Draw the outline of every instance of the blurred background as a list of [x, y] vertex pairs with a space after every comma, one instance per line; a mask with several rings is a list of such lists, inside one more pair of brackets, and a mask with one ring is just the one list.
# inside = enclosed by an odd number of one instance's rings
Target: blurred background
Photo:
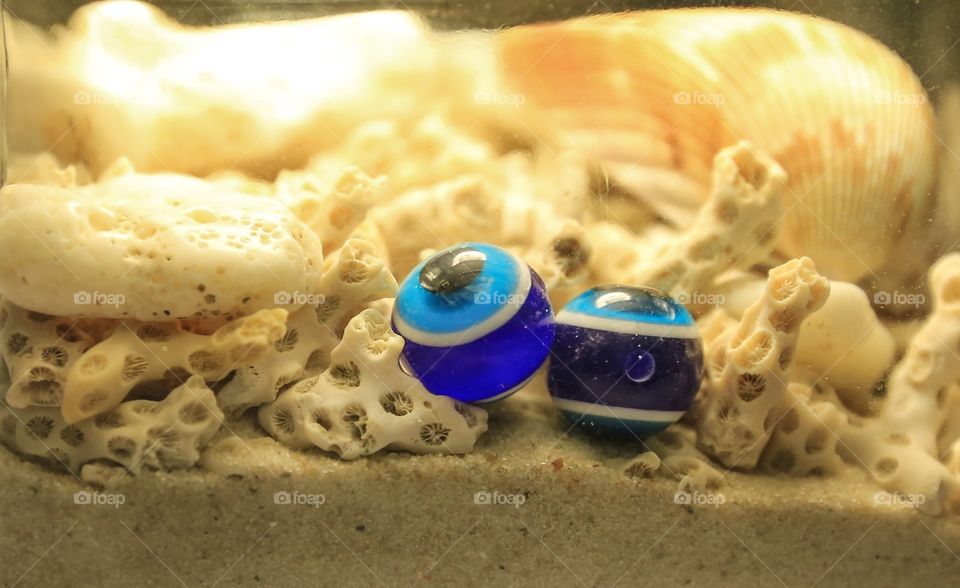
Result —
[[[868, 33], [896, 50], [912, 64], [935, 99], [944, 82], [960, 80], [960, 0], [750, 0], [733, 2], [710, 0], [560, 0], [553, 1], [483, 0], [392, 0], [154, 0], [153, 3], [181, 22], [200, 25], [282, 18], [300, 18], [352, 11], [382, 8], [409, 8], [417, 11], [435, 26], [442, 28], [493, 28], [543, 20], [561, 19], [593, 13], [629, 10], [697, 6], [763, 6], [808, 13], [840, 21]], [[65, 21], [76, 7], [90, 2], [82, 0], [4, 0], [8, 15], [45, 26]]]

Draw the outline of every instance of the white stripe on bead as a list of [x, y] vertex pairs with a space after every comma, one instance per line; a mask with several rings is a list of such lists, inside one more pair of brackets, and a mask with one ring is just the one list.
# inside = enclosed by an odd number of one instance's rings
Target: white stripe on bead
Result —
[[556, 316], [556, 323], [584, 328], [628, 334], [655, 337], [685, 339], [698, 339], [700, 334], [696, 325], [671, 325], [622, 320], [595, 316], [566, 310], [562, 310]]
[[654, 423], [674, 423], [682, 417], [685, 411], [665, 411], [629, 408], [625, 407], [614, 407], [597, 403], [592, 403], [554, 397], [557, 406], [562, 410], [587, 416], [605, 417], [625, 421], [642, 421]]

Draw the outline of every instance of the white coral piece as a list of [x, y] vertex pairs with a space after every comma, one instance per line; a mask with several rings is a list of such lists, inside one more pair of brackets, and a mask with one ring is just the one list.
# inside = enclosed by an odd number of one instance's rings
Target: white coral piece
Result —
[[62, 411], [65, 421], [72, 423], [103, 413], [118, 405], [137, 384], [159, 380], [171, 374], [178, 378], [177, 371], [202, 377], [211, 382], [220, 380], [244, 362], [254, 361], [283, 335], [288, 311], [281, 309], [263, 310], [227, 323], [208, 336], [184, 331], [179, 323], [152, 323], [120, 322], [106, 338], [90, 348], [71, 365], [64, 384]]
[[75, 473], [85, 464], [97, 460], [105, 460], [118, 464], [135, 473], [145, 466], [152, 469], [175, 469], [191, 467], [199, 458], [199, 451], [219, 429], [223, 416], [216, 404], [214, 394], [200, 377], [192, 377], [161, 401], [135, 400], [124, 402], [112, 410], [73, 424], [68, 423], [56, 408], [6, 408], [7, 413], [0, 420], [0, 438], [18, 453], [40, 459]]
[[644, 444], [650, 449], [628, 462], [623, 471], [630, 478], [652, 478], [656, 472], [678, 480], [677, 492], [688, 493], [702, 493], [715, 489], [720, 486], [723, 476], [696, 447], [692, 432], [685, 427], [676, 426], [644, 440]]
[[88, 349], [97, 341], [99, 325], [94, 321], [71, 318], [54, 317], [22, 309], [4, 300], [0, 305], [0, 358], [9, 370], [12, 382], [5, 398], [6, 403], [17, 408], [32, 406], [56, 407], [61, 405], [64, 385], [71, 366]]
[[719, 337], [707, 350], [708, 380], [697, 405], [698, 446], [726, 466], [753, 469], [765, 446], [772, 425], [771, 414], [787, 397], [788, 372], [796, 346], [799, 326], [806, 317], [823, 305], [829, 293], [829, 282], [817, 273], [813, 262], [807, 258], [792, 260], [770, 271], [765, 296], [747, 310], [738, 327]]
[[934, 298], [933, 311], [924, 324], [911, 340], [904, 358], [891, 374], [887, 387], [888, 393], [881, 416], [895, 428], [910, 435], [929, 455], [939, 456], [946, 448], [938, 448], [937, 433], [946, 425], [944, 408], [948, 386], [960, 382], [960, 358], [957, 353], [960, 348], [960, 254], [955, 253], [943, 257], [929, 271], [929, 286]]
[[[644, 284], [680, 298], [710, 289], [716, 276], [731, 268], [746, 268], [768, 257], [776, 243], [777, 222], [781, 213], [781, 196], [787, 179], [784, 171], [776, 162], [745, 141], [719, 151], [714, 160], [712, 193], [691, 226], [649, 255], [649, 248], [625, 247], [622, 238], [595, 238], [595, 253], [590, 260], [593, 277], [598, 283], [627, 283]], [[613, 229], [601, 227], [588, 230], [588, 235]]]
[[397, 275], [404, 275], [420, 261], [425, 251], [439, 249], [465, 241], [485, 241], [495, 243], [518, 254], [540, 274], [550, 289], [585, 279], [591, 250], [583, 228], [578, 221], [563, 215], [550, 205], [546, 192], [561, 187], [542, 185], [537, 167], [541, 162], [530, 160], [526, 155], [512, 154], [503, 158], [485, 172], [455, 175], [453, 179], [424, 188], [410, 190], [399, 197], [370, 211], [367, 218], [357, 229], [356, 235], [379, 244], [379, 252]]
[[392, 332], [386, 317], [369, 308], [353, 318], [346, 327], [342, 341], [331, 353], [330, 366], [318, 376], [301, 381], [281, 393], [275, 402], [262, 406], [258, 413], [260, 424], [274, 437], [293, 448], [317, 447], [337, 454], [344, 459], [353, 459], [385, 449], [425, 453], [461, 454], [471, 451], [488, 424], [485, 410], [460, 403], [450, 398], [430, 394], [418, 381], [401, 370], [398, 362], [404, 340]]
[[387, 198], [386, 178], [382, 176], [373, 178], [355, 166], [349, 165], [331, 182], [315, 171], [298, 171], [284, 170], [277, 178], [273, 188], [276, 197], [319, 236], [325, 252], [332, 252], [340, 248], [353, 229], [362, 221], [369, 210]]
[[757, 465], [763, 469], [800, 476], [833, 474], [841, 470], [844, 464], [839, 451], [840, 434], [848, 424], [847, 418], [834, 391], [823, 385], [814, 388], [800, 383], [791, 383], [785, 394], [783, 402], [772, 409], [769, 419], [774, 425]]
[[319, 374], [329, 365], [331, 351], [339, 341], [338, 333], [344, 319], [362, 303], [393, 295], [397, 287], [396, 280], [375, 255], [373, 246], [368, 242], [352, 238], [334, 256], [328, 257], [318, 287], [323, 294], [312, 304], [305, 305], [290, 315], [283, 335], [275, 338], [272, 345], [261, 355], [238, 365], [234, 377], [218, 392], [218, 402], [225, 412], [236, 415], [247, 408], [274, 401], [279, 390], [292, 382]]

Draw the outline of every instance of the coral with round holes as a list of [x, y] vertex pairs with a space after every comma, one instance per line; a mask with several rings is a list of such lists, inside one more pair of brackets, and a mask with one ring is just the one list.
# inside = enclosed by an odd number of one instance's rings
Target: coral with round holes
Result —
[[691, 316], [683, 306], [671, 298], [651, 289], [614, 285], [595, 288], [578, 296], [557, 314], [556, 333], [549, 368], [548, 385], [555, 402], [569, 420], [586, 431], [606, 437], [636, 438], [653, 434], [676, 422], [689, 407], [700, 385], [703, 372], [703, 353], [699, 333]]
[[417, 266], [400, 286], [394, 308], [393, 327], [406, 341], [403, 351], [405, 366], [432, 393], [451, 397], [464, 402], [486, 402], [504, 398], [517, 390], [530, 379], [548, 355], [555, 329], [552, 309], [542, 280], [526, 263], [507, 251], [488, 244], [465, 243], [440, 251]]

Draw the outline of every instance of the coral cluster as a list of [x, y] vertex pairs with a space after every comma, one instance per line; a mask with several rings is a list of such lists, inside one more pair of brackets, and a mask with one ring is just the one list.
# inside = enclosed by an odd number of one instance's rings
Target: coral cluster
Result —
[[57, 408], [5, 408], [9, 412], [0, 419], [0, 439], [25, 456], [30, 456], [77, 474], [84, 464], [104, 460], [122, 465], [130, 471], [137, 472], [146, 467], [153, 469], [173, 469], [189, 467], [199, 459], [199, 450], [204, 447], [221, 425], [223, 415], [217, 406], [213, 391], [207, 387], [202, 378], [194, 376], [176, 388], [160, 401], [132, 400], [121, 403], [112, 410], [78, 423], [68, 423]]
[[88, 349], [100, 340], [103, 326], [94, 321], [57, 317], [24, 310], [4, 300], [0, 304], [0, 357], [12, 380], [12, 384], [6, 393], [5, 403], [18, 409], [29, 406], [58, 407], [62, 404], [64, 384], [71, 366]]
[[174, 324], [162, 323], [129, 324], [121, 321], [109, 336], [86, 351], [70, 368], [65, 380], [61, 410], [66, 422], [73, 423], [106, 412], [121, 402], [138, 384], [160, 380], [167, 374], [187, 374], [201, 377], [210, 382], [221, 380], [242, 363], [255, 361], [283, 335], [287, 314], [283, 309], [262, 310], [230, 322], [216, 330], [212, 335], [204, 335], [178, 330]]
[[[702, 320], [707, 346], [708, 374], [694, 415], [698, 446], [715, 459], [731, 468], [750, 469], [758, 468], [796, 475], [824, 475], [838, 472], [849, 463], [865, 469], [885, 490], [907, 495], [918, 508], [931, 514], [960, 510], [960, 477], [957, 454], [960, 424], [960, 361], [955, 354], [960, 338], [960, 253], [943, 257], [929, 272], [929, 288], [933, 296], [933, 312], [911, 339], [905, 356], [886, 380], [886, 399], [873, 399], [872, 389], [842, 395], [827, 383], [824, 373], [788, 370], [798, 334], [808, 314], [822, 305], [829, 289], [807, 260], [795, 260], [771, 271], [765, 300], [748, 309], [738, 327], [722, 328], [731, 321], [720, 309]], [[768, 343], [757, 346], [747, 343], [753, 336]], [[874, 325], [869, 325], [859, 338], [868, 338]], [[760, 349], [765, 359], [754, 363]], [[846, 351], [837, 349], [832, 358]]]
[[481, 409], [460, 403], [448, 397], [432, 395], [414, 378], [403, 372], [398, 363], [404, 340], [392, 332], [386, 318], [369, 308], [356, 316], [348, 324], [341, 343], [332, 351], [329, 366], [322, 374], [299, 382], [281, 393], [275, 402], [262, 406], [258, 413], [260, 424], [273, 436], [287, 445], [297, 448], [317, 447], [337, 454], [344, 459], [354, 459], [384, 449], [404, 450], [420, 453], [458, 454], [471, 451], [478, 438], [486, 430], [487, 414]]
[[[929, 273], [932, 314], [909, 337], [904, 359], [889, 373], [897, 342], [863, 289], [898, 286], [925, 269], [927, 249], [955, 232], [960, 214], [950, 193], [934, 202], [930, 106], [880, 103], [874, 90], [924, 96], [903, 61], [871, 40], [840, 26], [794, 15], [755, 11], [677, 11], [524, 27], [498, 34], [436, 34], [410, 13], [378, 12], [270, 25], [252, 24], [194, 32], [140, 2], [114, 2], [81, 8], [69, 25], [47, 34], [12, 23], [9, 42], [35, 66], [10, 73], [11, 136], [18, 146], [59, 157], [14, 155], [8, 173], [17, 184], [0, 191], [0, 380], [5, 393], [0, 437], [17, 451], [102, 481], [128, 470], [201, 466], [228, 476], [266, 471], [243, 455], [255, 446], [288, 473], [304, 466], [289, 450], [315, 447], [350, 460], [385, 449], [441, 454], [470, 452], [487, 426], [485, 411], [430, 394], [398, 365], [402, 342], [376, 307], [388, 311], [396, 280], [432, 251], [466, 240], [490, 241], [522, 256], [545, 280], [555, 304], [593, 285], [625, 283], [654, 287], [681, 300], [699, 320], [708, 370], [693, 410], [625, 468], [631, 476], [671, 473], [685, 492], [712, 489], [723, 477], [708, 459], [730, 468], [823, 476], [855, 463], [888, 490], [924, 497], [920, 507], [931, 514], [960, 507], [960, 255], [945, 256]], [[762, 41], [760, 28], [797, 41], [739, 71], [730, 71], [723, 52]], [[960, 98], [944, 91], [947, 151], [955, 143]], [[570, 67], [585, 63], [602, 73], [590, 87], [568, 87]], [[787, 54], [800, 75], [812, 74], [805, 87], [783, 82], [781, 61]], [[948, 160], [940, 179], [945, 191], [957, 188], [957, 165]], [[639, 80], [656, 91], [640, 100], [620, 87]], [[686, 87], [677, 93], [677, 75], [663, 61], [683, 66]], [[690, 93], [728, 106], [682, 101]], [[862, 282], [826, 282], [807, 255], [830, 277]], [[822, 78], [825, 47], [835, 67]], [[586, 46], [597, 59], [573, 60]], [[671, 107], [647, 112], [653, 98]], [[225, 52], [245, 67], [225, 67]], [[929, 236], [917, 234], [935, 216]], [[114, 84], [119, 69], [131, 83]]]

